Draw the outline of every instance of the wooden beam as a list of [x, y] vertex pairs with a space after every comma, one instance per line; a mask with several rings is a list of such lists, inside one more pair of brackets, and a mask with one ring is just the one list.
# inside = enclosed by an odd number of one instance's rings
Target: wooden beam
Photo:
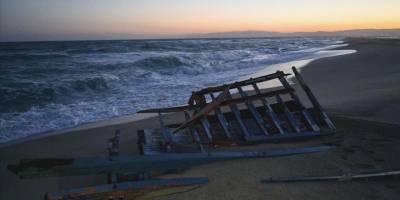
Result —
[[[256, 108], [251, 101], [247, 100], [246, 99], [245, 103], [252, 115], [254, 119], [263, 133], [266, 135], [268, 135], [269, 134], [266, 128], [267, 126], [264, 121], [262, 117], [259, 112], [258, 112]], [[240, 87], [237, 87], [238, 90], [240, 95], [243, 97], [244, 97], [248, 96], [244, 90]]]
[[284, 111], [284, 113], [290, 124], [294, 130], [298, 133], [300, 133], [301, 132], [299, 127], [298, 126], [298, 125], [294, 116], [288, 108], [282, 99], [279, 95], [276, 95], [276, 99], [279, 104], [283, 107]]
[[[301, 110], [301, 112], [304, 117], [306, 121], [313, 131], [319, 131], [320, 129], [319, 127], [306, 109], [304, 105], [301, 102], [298, 96], [297, 96], [294, 92], [294, 91], [289, 93], [293, 100], [297, 103]], [[287, 88], [291, 88], [290, 84], [288, 82], [284, 77], [280, 77], [279, 79], [284, 87]], [[276, 72], [279, 73], [283, 74], [283, 72], [281, 71]]]
[[157, 198], [156, 197], [164, 196], [180, 192], [189, 191], [194, 189], [209, 182], [208, 177], [191, 177], [189, 178], [161, 179], [155, 179], [123, 182], [117, 183], [92, 186], [67, 190], [59, 192], [53, 192], [45, 194], [45, 200], [70, 200], [83, 199], [87, 200], [110, 199], [116, 200], [117, 199], [149, 199], [145, 197]]
[[162, 108], [148, 109], [139, 111], [136, 113], [159, 113], [159, 112], [163, 113], [176, 112], [180, 112], [188, 109], [189, 107], [188, 105], [184, 105], [182, 106], [170, 107], [166, 108]]
[[[190, 127], [190, 131], [194, 141], [199, 147], [199, 150], [202, 152], [204, 152], [204, 148], [201, 141], [198, 131], [192, 126], [188, 126]], [[187, 120], [191, 119], [190, 118], [190, 114], [185, 109], [184, 113], [186, 121]]]
[[276, 95], [287, 94], [292, 91], [295, 91], [292, 89], [279, 89], [279, 90], [258, 94], [246, 96], [247, 97], [235, 98], [229, 99], [221, 103], [220, 106], [226, 106], [234, 104], [243, 103], [246, 101], [250, 101], [259, 100], [264, 98], [276, 96]]
[[[250, 136], [251, 134], [250, 132], [243, 121], [241, 116], [240, 111], [236, 104], [236, 103], [230, 103], [229, 106], [243, 134], [243, 136]], [[228, 98], [227, 96], [228, 100], [229, 101], [233, 102], [233, 100], [234, 100], [229, 92]], [[243, 101], [239, 101], [238, 103], [243, 103]]]
[[400, 170], [396, 170], [392, 171], [378, 171], [366, 172], [358, 174], [347, 174], [332, 176], [310, 176], [288, 177], [271, 177], [267, 179], [260, 181], [263, 183], [278, 183], [299, 182], [306, 182], [327, 181], [344, 181], [359, 180], [363, 180], [367, 181], [377, 179], [397, 178], [400, 177]]
[[[220, 108], [218, 107], [216, 107], [214, 111], [218, 119], [220, 125], [223, 129], [225, 134], [228, 138], [232, 138], [232, 136], [230, 132], [228, 126], [229, 128], [229, 124], [228, 122], [224, 116]], [[216, 99], [213, 93], [210, 93], [211, 98], [214, 100]]]
[[311, 90], [306, 83], [301, 75], [297, 70], [295, 67], [292, 67], [295, 77], [305, 92], [308, 97], [314, 108], [318, 111], [322, 118], [328, 126], [330, 128], [334, 130], [337, 128], [335, 126], [328, 116], [324, 111], [322, 107], [314, 95]]
[[182, 129], [183, 129], [194, 123], [201, 118], [202, 118], [212, 111], [224, 101], [226, 96], [228, 95], [230, 87], [230, 85], [227, 85], [224, 90], [215, 100], [210, 103], [206, 104], [203, 108], [192, 117], [188, 120], [173, 131], [173, 133], [175, 133]]
[[[232, 88], [250, 85], [250, 84], [255, 83], [271, 80], [277, 78], [287, 76], [291, 74], [278, 73], [274, 73], [272, 74], [271, 74], [255, 78], [253, 78], [241, 81], [238, 81], [230, 84]], [[205, 94], [212, 92], [221, 92], [224, 88], [227, 85], [219, 85], [221, 86], [216, 86], [205, 88], [201, 90], [195, 92], [195, 93], [204, 95]]]
[[287, 156], [299, 154], [322, 152], [330, 150], [333, 146], [315, 146], [315, 147], [281, 148], [275, 148], [255, 150], [229, 151], [221, 151], [201, 153], [171, 153], [151, 155], [136, 155], [116, 156], [111, 160], [106, 157], [89, 157], [65, 159], [52, 159], [54, 158], [40, 159], [22, 160], [18, 165], [9, 165], [8, 169], [22, 178], [37, 178], [42, 177], [69, 176], [99, 174], [103, 174], [111, 172], [120, 173], [132, 173], [130, 174], [149, 172], [153, 172], [161, 170], [172, 170], [188, 168], [193, 166], [207, 163], [217, 161], [251, 158], [261, 158], [283, 156]]
[[[264, 98], [271, 97], [281, 94], [286, 94], [292, 91], [294, 91], [293, 88], [285, 89], [287, 88], [283, 89], [279, 89], [274, 91], [253, 95], [250, 95], [246, 97], [237, 98], [226, 100], [220, 103], [220, 106], [229, 106], [227, 105], [242, 103], [247, 100], [251, 101], [255, 100], [259, 100]], [[137, 112], [140, 113], [157, 113], [159, 112], [163, 113], [176, 112], [180, 112], [189, 109], [190, 107], [189, 105], [185, 105], [183, 106], [164, 108], [160, 108], [144, 110]], [[206, 105], [210, 104], [211, 103], [207, 103]]]
[[[280, 126], [282, 122], [280, 120], [275, 112], [270, 105], [266, 99], [267, 98], [263, 98], [259, 100], [261, 100], [263, 104], [266, 109], [267, 114], [271, 117], [272, 121], [273, 122], [275, 126], [281, 134], [283, 134], [285, 133], [281, 126]], [[261, 94], [261, 92], [256, 83], [253, 83], [252, 85], [257, 95]]]

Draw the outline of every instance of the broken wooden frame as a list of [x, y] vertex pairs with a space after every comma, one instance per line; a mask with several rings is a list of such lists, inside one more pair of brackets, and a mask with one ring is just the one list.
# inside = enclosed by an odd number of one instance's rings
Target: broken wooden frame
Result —
[[[323, 109], [295, 67], [292, 67], [296, 79], [313, 107], [306, 108], [286, 78], [289, 74], [279, 71], [275, 73], [219, 86], [209, 87], [192, 93], [187, 105], [174, 107], [144, 110], [138, 113], [158, 113], [161, 129], [145, 129], [139, 131], [139, 144], [143, 154], [155, 154], [165, 152], [197, 151], [192, 148], [182, 148], [178, 146], [187, 146], [194, 141], [198, 150], [203, 151], [205, 145], [236, 144], [263, 142], [275, 142], [283, 140], [293, 140], [325, 135], [334, 133], [336, 128]], [[183, 112], [187, 121], [181, 124], [165, 124], [163, 114]], [[282, 86], [271, 89], [260, 89], [258, 85], [271, 80], [278, 80]]]
[[191, 190], [208, 183], [208, 177], [195, 177], [167, 179], [151, 179], [154, 175], [167, 173], [173, 171], [178, 171], [209, 162], [250, 158], [263, 158], [322, 152], [330, 150], [333, 146], [300, 147], [294, 148], [281, 148], [254, 150], [202, 152], [194, 153], [172, 153], [165, 155], [119, 155], [119, 131], [117, 131], [114, 137], [108, 141], [108, 149], [109, 153], [108, 157], [59, 158], [29, 159], [21, 160], [19, 164], [13, 165], [8, 165], [8, 169], [13, 172], [21, 178], [34, 178], [66, 176], [107, 174], [108, 180], [108, 184], [98, 185], [66, 190], [65, 191], [48, 193], [45, 196], [45, 200], [103, 199], [128, 199], [153, 197]]
[[[139, 138], [138, 142], [142, 155], [119, 156], [119, 131], [108, 143], [109, 157], [98, 157], [71, 159], [50, 158], [46, 159], [22, 160], [18, 165], [9, 165], [9, 169], [22, 178], [29, 178], [53, 176], [63, 176], [97, 174], [107, 174], [108, 184], [69, 190], [47, 194], [46, 199], [127, 199], [148, 194], [153, 195], [161, 190], [187, 189], [207, 183], [208, 179], [204, 177], [169, 179], [148, 179], [156, 172], [165, 173], [169, 171], [186, 169], [192, 166], [213, 161], [247, 158], [282, 156], [326, 151], [333, 147], [326, 146], [298, 148], [287, 148], [250, 151], [231, 151], [215, 152], [204, 150], [208, 147], [218, 144], [237, 144], [259, 142], [265, 142], [306, 138], [334, 133], [335, 127], [295, 68], [293, 70], [296, 78], [306, 93], [313, 107], [306, 108], [286, 79], [287, 74], [281, 71], [268, 75], [224, 85], [206, 88], [193, 93], [187, 105], [176, 107], [146, 110], [141, 112], [158, 112], [161, 129], [146, 129], [139, 132]], [[186, 121], [181, 124], [164, 124], [163, 113], [182, 112], [185, 116]], [[267, 90], [261, 90], [257, 84], [272, 80], [279, 80], [283, 87]], [[231, 91], [236, 90], [236, 95]]]

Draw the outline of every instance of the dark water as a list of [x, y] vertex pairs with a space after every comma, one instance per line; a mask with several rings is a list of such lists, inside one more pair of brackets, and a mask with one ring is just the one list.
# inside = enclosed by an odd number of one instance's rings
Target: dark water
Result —
[[187, 40], [150, 40], [104, 41], [57, 42], [11, 43], [0, 43], [0, 143], [34, 134], [70, 127], [85, 123], [133, 113], [141, 109], [154, 107], [178, 105], [184, 103], [191, 91], [212, 84], [216, 84], [235, 80], [241, 76], [250, 74], [270, 64], [289, 61], [309, 56], [324, 47], [338, 43], [338, 38], [286, 38], [284, 39], [209, 39]]

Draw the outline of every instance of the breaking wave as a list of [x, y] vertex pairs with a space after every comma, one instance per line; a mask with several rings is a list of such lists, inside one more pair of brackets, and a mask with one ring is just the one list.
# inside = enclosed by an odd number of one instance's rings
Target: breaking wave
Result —
[[192, 91], [208, 85], [217, 84], [235, 80], [239, 77], [250, 74], [268, 65], [307, 57], [327, 46], [337, 44], [341, 38], [262, 38], [258, 39], [215, 39], [106, 41], [58, 42], [16, 43], [0, 43], [0, 143], [27, 136], [74, 126], [85, 123], [133, 113], [141, 109], [154, 107], [178, 105], [184, 103]]

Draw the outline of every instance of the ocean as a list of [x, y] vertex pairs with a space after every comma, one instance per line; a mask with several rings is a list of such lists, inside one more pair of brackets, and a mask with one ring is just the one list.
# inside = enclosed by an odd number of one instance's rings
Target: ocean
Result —
[[0, 43], [0, 144], [9, 141], [29, 136], [76, 126], [82, 124], [135, 113], [139, 110], [149, 108], [181, 105], [185, 103], [192, 91], [208, 86], [237, 80], [241, 77], [246, 76], [273, 64], [286, 62], [310, 57], [317, 52], [330, 46], [342, 43], [340, 38], [245, 38], [241, 39], [185, 39], [163, 40], [137, 40], [36, 42]]

